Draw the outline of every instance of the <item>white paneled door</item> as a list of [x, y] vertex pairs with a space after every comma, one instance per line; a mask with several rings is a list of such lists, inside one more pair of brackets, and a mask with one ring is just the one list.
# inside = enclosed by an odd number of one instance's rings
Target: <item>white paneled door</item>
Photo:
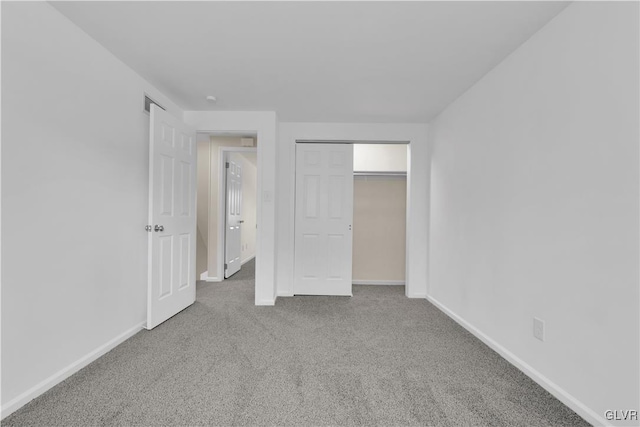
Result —
[[195, 132], [170, 114], [152, 104], [150, 122], [150, 176], [149, 193], [149, 261], [147, 315], [147, 329], [153, 328], [195, 302], [196, 194], [196, 159]]
[[226, 219], [225, 242], [225, 279], [236, 273], [241, 269], [241, 224], [243, 223], [242, 216], [242, 162], [240, 156], [231, 152], [226, 163]]
[[352, 296], [352, 233], [353, 203], [353, 146], [349, 144], [333, 144], [297, 143], [296, 148], [295, 230], [294, 295], [327, 295]]

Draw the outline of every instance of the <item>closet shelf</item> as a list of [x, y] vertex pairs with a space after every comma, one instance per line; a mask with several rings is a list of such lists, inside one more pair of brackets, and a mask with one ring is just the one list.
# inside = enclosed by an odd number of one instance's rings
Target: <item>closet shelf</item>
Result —
[[353, 172], [354, 176], [407, 176], [407, 173], [403, 171], [355, 171]]

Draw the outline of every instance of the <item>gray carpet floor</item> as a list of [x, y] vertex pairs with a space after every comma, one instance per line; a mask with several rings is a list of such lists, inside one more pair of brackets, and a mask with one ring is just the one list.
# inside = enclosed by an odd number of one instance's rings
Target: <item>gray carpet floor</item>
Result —
[[254, 307], [253, 263], [223, 283], [198, 283], [197, 303], [151, 331], [143, 331], [2, 421], [5, 426], [172, 425], [358, 425], [501, 426], [580, 426], [589, 424], [425, 300], [406, 299], [400, 286], [354, 286], [354, 297], [307, 297], [279, 298], [275, 307]]

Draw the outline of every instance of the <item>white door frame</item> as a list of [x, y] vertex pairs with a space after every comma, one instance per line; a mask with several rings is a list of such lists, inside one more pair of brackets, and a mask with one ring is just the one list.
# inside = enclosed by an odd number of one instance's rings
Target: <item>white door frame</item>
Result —
[[225, 251], [226, 229], [227, 222], [226, 213], [226, 172], [225, 163], [230, 153], [257, 152], [257, 147], [223, 147], [219, 147], [218, 163], [218, 229], [216, 246], [217, 250], [217, 255], [216, 260], [218, 275], [224, 281], [224, 265]]
[[[294, 146], [301, 143], [310, 144], [316, 143], [321, 144], [364, 144], [392, 144], [405, 145], [407, 148], [407, 165], [406, 180], [407, 186], [406, 209], [405, 251], [405, 286], [408, 279], [410, 263], [410, 251], [409, 238], [411, 230], [409, 218], [410, 217], [411, 195], [411, 178], [410, 155], [410, 141], [402, 140], [342, 140], [335, 139], [333, 140], [316, 140], [296, 139]], [[295, 266], [295, 241], [293, 246], [294, 254], [294, 259], [293, 266]], [[294, 160], [294, 176], [295, 176], [297, 165]], [[295, 273], [292, 271], [291, 276], [295, 278]], [[295, 200], [294, 202], [294, 219], [295, 217]], [[292, 288], [295, 289], [295, 283]]]
[[[274, 306], [276, 299], [276, 257], [277, 253], [276, 240], [276, 206], [277, 171], [278, 123], [276, 113], [272, 111], [185, 111], [183, 117], [185, 122], [196, 129], [197, 133], [204, 133], [218, 135], [257, 135], [257, 167], [258, 179], [256, 188], [257, 196], [257, 208], [256, 255], [255, 265], [256, 273], [254, 303], [259, 306]], [[215, 185], [212, 181], [210, 187], [213, 193]]]

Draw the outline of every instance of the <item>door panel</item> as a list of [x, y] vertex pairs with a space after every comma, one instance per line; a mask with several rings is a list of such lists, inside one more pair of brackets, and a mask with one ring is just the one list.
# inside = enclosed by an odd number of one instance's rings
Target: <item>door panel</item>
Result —
[[304, 214], [305, 218], [309, 219], [318, 217], [319, 198], [320, 182], [320, 176], [316, 175], [307, 175], [303, 177], [304, 181], [304, 191], [303, 195], [304, 199], [304, 206], [305, 210]]
[[161, 198], [160, 203], [160, 210], [158, 213], [160, 216], [169, 217], [173, 216], [173, 195], [174, 187], [173, 183], [174, 175], [173, 167], [174, 159], [169, 156], [160, 154], [159, 156], [160, 164], [160, 176], [161, 178], [158, 191]]
[[182, 192], [180, 202], [180, 215], [184, 217], [188, 217], [191, 213], [191, 202], [190, 198], [191, 192], [191, 175], [196, 173], [192, 171], [193, 166], [187, 162], [181, 161], [180, 164], [180, 181], [178, 185], [179, 187], [183, 187], [185, 191]]
[[195, 302], [195, 242], [196, 222], [195, 211], [196, 195], [195, 191], [196, 169], [195, 132], [165, 111], [152, 104], [150, 122], [150, 147], [149, 222], [151, 229], [149, 236], [149, 259], [147, 313], [146, 329], [151, 329]]
[[191, 264], [191, 236], [188, 234], [182, 234], [179, 238], [180, 245], [179, 252], [180, 259], [179, 262], [179, 280], [178, 285], [181, 290], [189, 286], [190, 280], [190, 271], [189, 267]]
[[158, 236], [158, 244], [160, 253], [159, 260], [160, 264], [159, 266], [160, 272], [158, 280], [159, 282], [159, 300], [171, 293], [172, 289], [172, 270], [173, 240], [173, 236], [169, 235], [170, 236]]
[[352, 233], [351, 229], [353, 213], [353, 146], [349, 144], [297, 144], [296, 149], [295, 250], [294, 261], [294, 294], [303, 295], [352, 295]]
[[343, 254], [347, 248], [347, 243], [344, 235], [340, 235], [328, 234], [327, 245], [328, 249], [327, 253], [328, 257], [327, 266], [327, 278], [331, 280], [340, 280], [345, 279], [344, 275], [347, 269], [345, 264], [347, 260], [344, 258]]

